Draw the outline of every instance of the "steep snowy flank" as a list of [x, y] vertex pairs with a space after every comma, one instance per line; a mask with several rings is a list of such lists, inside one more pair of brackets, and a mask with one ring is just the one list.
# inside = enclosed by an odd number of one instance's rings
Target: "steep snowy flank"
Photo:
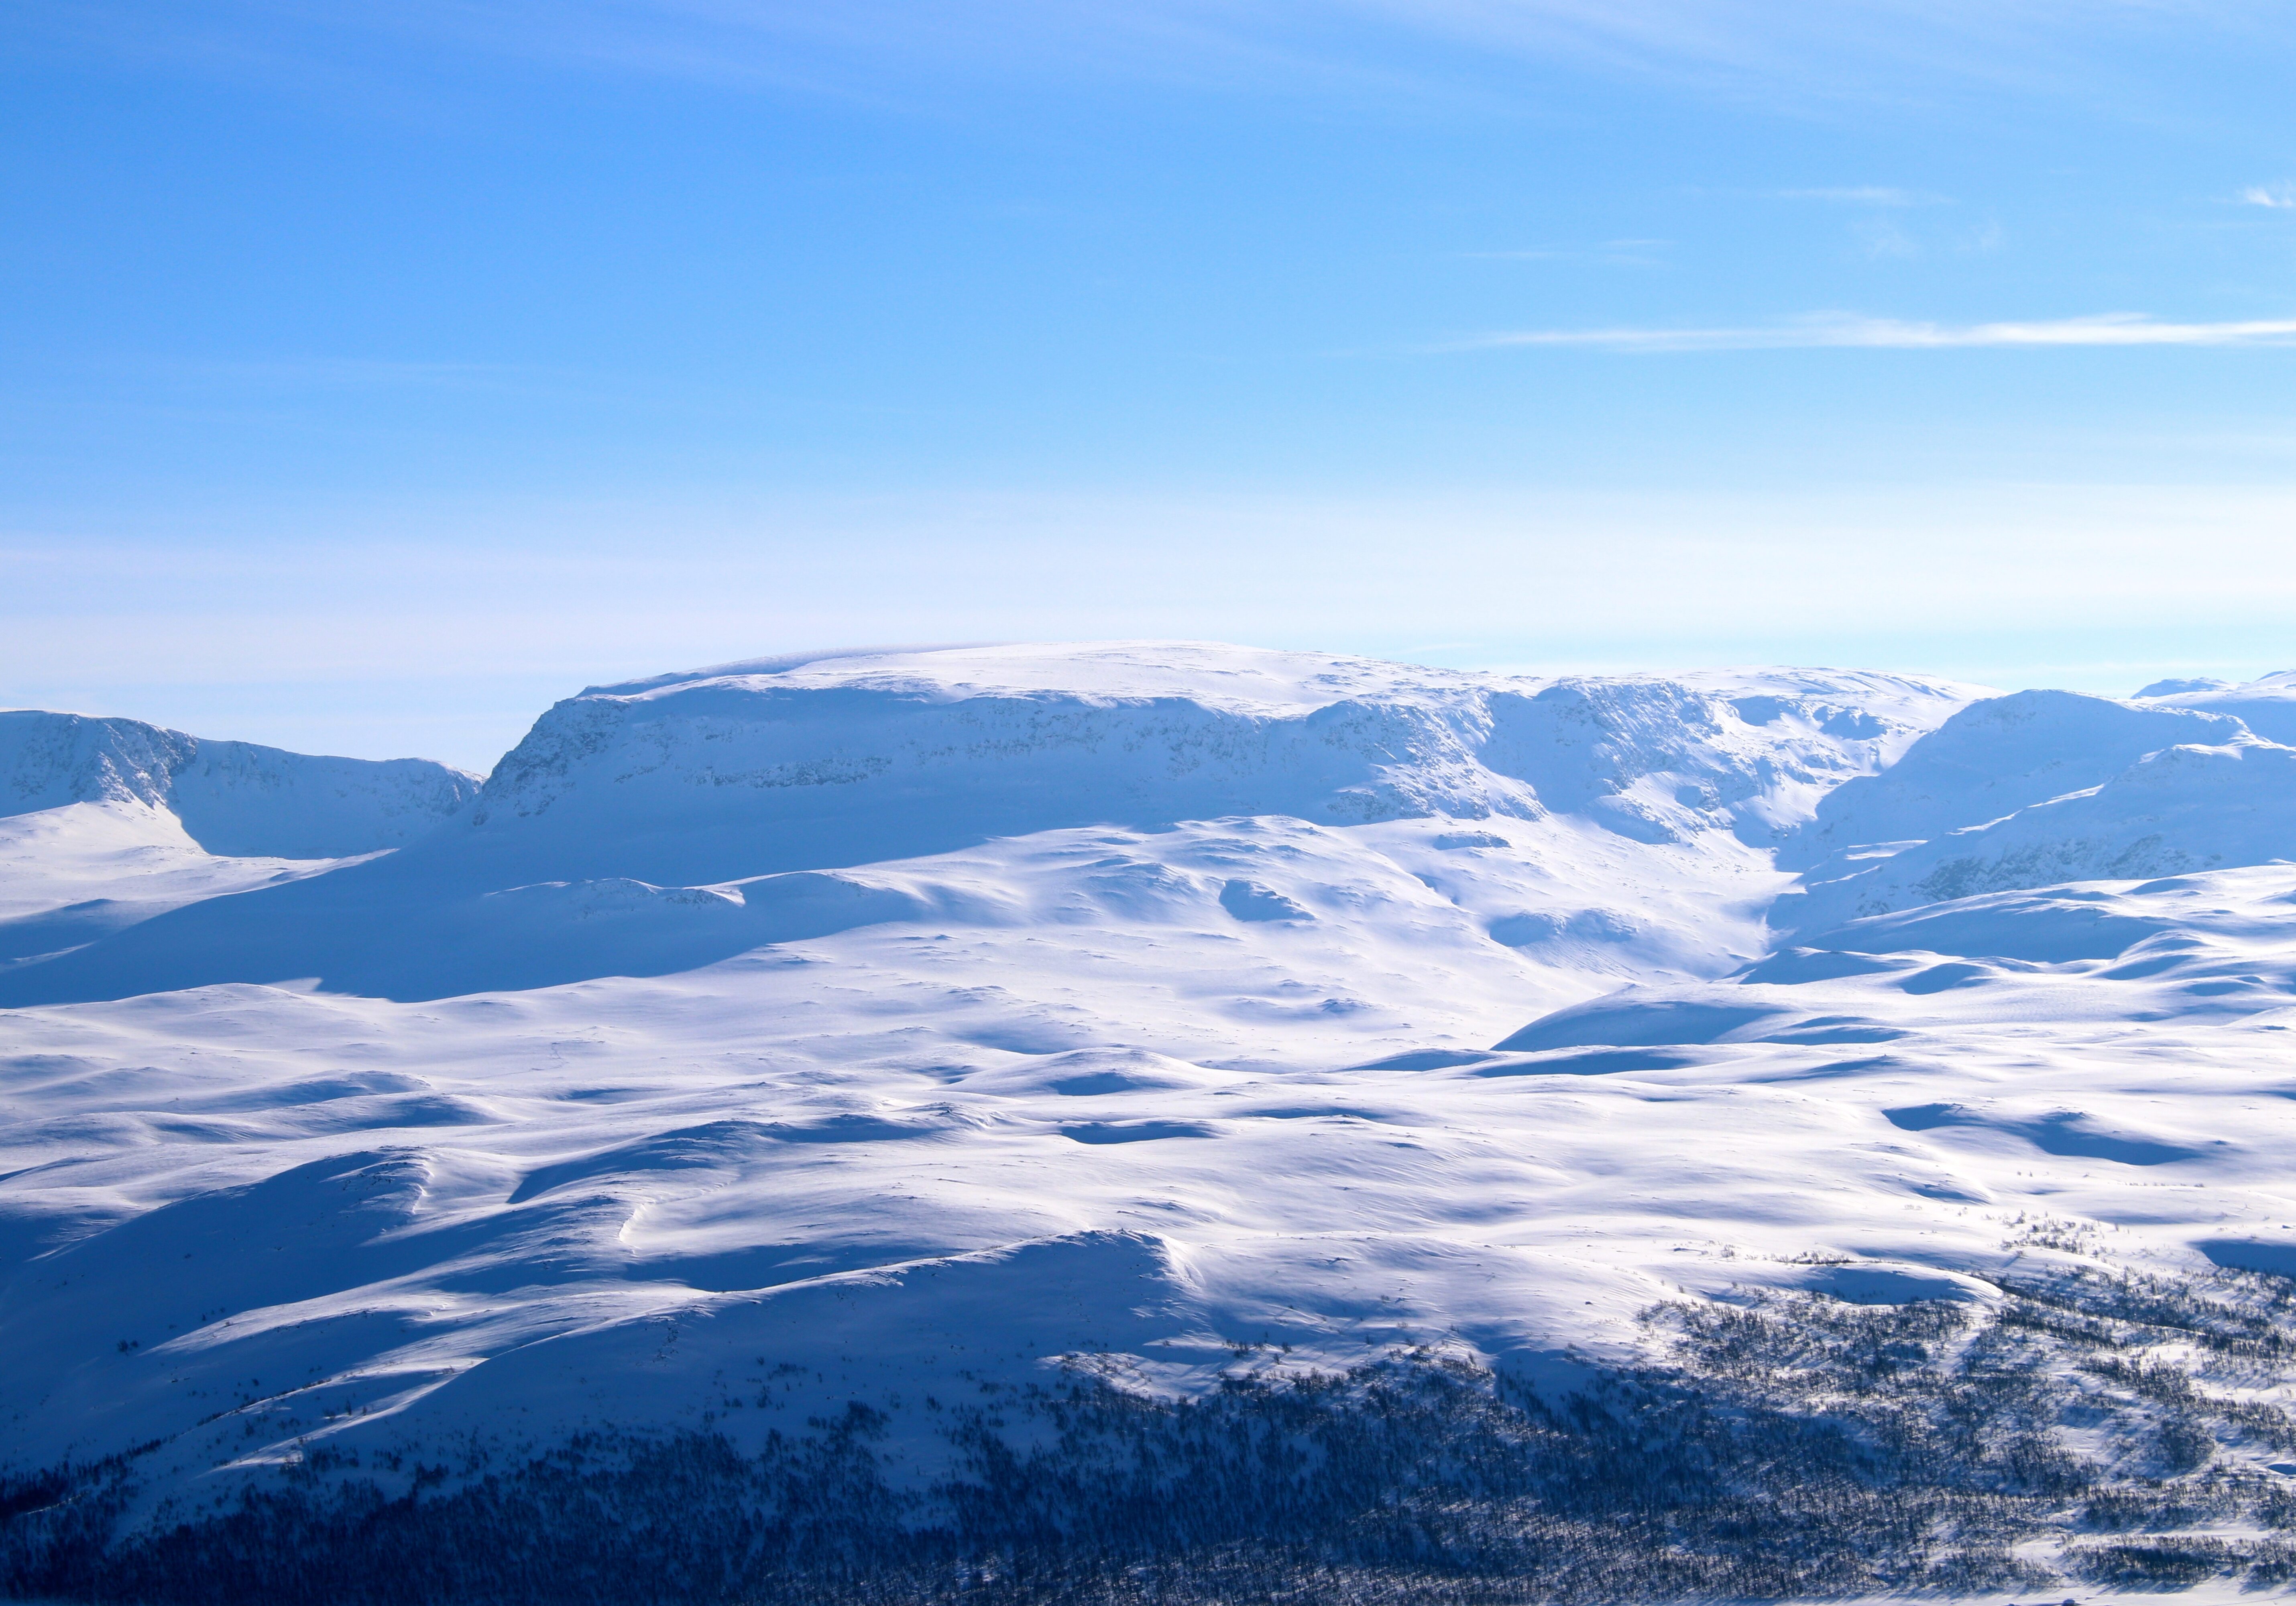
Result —
[[215, 856], [204, 851], [184, 832], [174, 814], [132, 803], [78, 803], [0, 818], [0, 968], [44, 961], [176, 908], [224, 895], [326, 873], [341, 861]]
[[2141, 879], [2296, 858], [2296, 750], [2243, 735], [2222, 746], [2178, 745], [2148, 754], [2100, 787], [2028, 808], [1986, 826], [1949, 833], [1842, 878], [1812, 885], [1806, 899], [1786, 899], [1774, 918], [1809, 930], [1842, 920], [1986, 894], [2092, 880]]
[[399, 847], [432, 829], [476, 795], [477, 778], [427, 761], [369, 762], [298, 754], [242, 743], [209, 741], [128, 720], [29, 712], [0, 712], [0, 972], [47, 963], [185, 905], [324, 874], [346, 859]]
[[216, 855], [326, 860], [400, 847], [428, 832], [476, 795], [478, 778], [430, 761], [409, 759], [376, 762], [299, 754], [245, 743], [206, 740], [133, 721], [28, 711], [0, 712], [0, 818], [80, 804], [136, 804], [173, 814], [201, 849]]

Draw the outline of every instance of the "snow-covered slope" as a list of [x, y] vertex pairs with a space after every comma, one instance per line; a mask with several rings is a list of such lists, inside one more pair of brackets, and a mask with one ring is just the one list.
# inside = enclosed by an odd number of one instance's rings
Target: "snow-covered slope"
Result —
[[[183, 883], [180, 907], [0, 972], [0, 1470], [52, 1470], [155, 1569], [287, 1548], [315, 1570], [386, 1514], [519, 1500], [643, 1464], [697, 1533], [713, 1511], [856, 1511], [840, 1555], [893, 1553], [911, 1531], [957, 1534], [898, 1599], [984, 1586], [964, 1533], [1007, 1561], [1047, 1531], [1081, 1534], [1103, 1442], [1201, 1469], [1154, 1495], [1204, 1533], [1241, 1497], [1342, 1462], [1339, 1421], [1406, 1420], [1397, 1377], [1505, 1405], [1503, 1434], [1382, 1449], [1375, 1501], [1344, 1509], [1351, 1557], [1401, 1498], [1425, 1546], [1538, 1434], [1562, 1456], [1494, 1528], [1578, 1554], [1741, 1558], [1703, 1571], [1610, 1573], [1579, 1591], [1791, 1593], [1730, 1537], [1781, 1521], [1777, 1474], [1863, 1445], [1792, 1544], [1892, 1511], [1931, 1514], [1796, 1588], [2035, 1589], [2104, 1576], [2087, 1490], [2257, 1543], [2295, 1437], [2287, 1295], [2246, 1272], [2294, 1271], [2296, 922], [2296, 757], [2226, 712], [1819, 671], [1530, 681], [1187, 643], [863, 654], [736, 665], [590, 690], [550, 710], [469, 804], [396, 852], [270, 885]], [[1702, 1470], [1615, 1507], [1568, 1505], [1688, 1420]], [[1254, 1442], [1257, 1400], [1319, 1454], [1239, 1487], [1206, 1444]], [[588, 1523], [521, 1504], [547, 1546], [585, 1558]], [[154, 807], [128, 782], [26, 818]], [[1683, 1390], [1604, 1438], [1622, 1388]], [[1727, 1483], [1771, 1516], [1682, 1516]], [[30, 836], [0, 876], [81, 862]], [[1734, 1439], [1814, 1412], [1841, 1435]], [[1854, 1338], [1878, 1357], [1836, 1376], [1824, 1357]], [[628, 1522], [644, 1499], [580, 1485]]]
[[190, 837], [172, 813], [135, 803], [76, 803], [0, 818], [0, 968], [47, 959], [176, 908], [230, 893], [282, 883], [332, 869], [341, 861], [223, 857], [209, 853]]
[[592, 690], [552, 709], [494, 771], [463, 851], [552, 876], [615, 874], [684, 884], [899, 858], [1045, 828], [1271, 813], [1340, 826], [1403, 818], [1579, 815], [1639, 841], [1660, 842], [1791, 811], [1840, 779], [1871, 769], [1959, 700], [1956, 688], [1883, 676], [1696, 686], [1652, 678], [1526, 683], [1352, 659], [1164, 643], [966, 650], [840, 658], [758, 672], [745, 664]]
[[1787, 906], [1792, 920], [1802, 927], [1988, 893], [2097, 879], [2137, 879], [2296, 858], [2296, 750], [2257, 740], [2244, 734], [2224, 745], [2177, 745], [2148, 754], [2098, 787], [2024, 809], [1988, 826], [1942, 835], [1841, 880], [1812, 885], [1806, 902]]
[[1824, 795], [1810, 825], [1799, 833], [1781, 857], [1783, 866], [1803, 869], [1822, 866], [1830, 856], [1985, 825], [2030, 805], [2097, 787], [2145, 755], [2176, 745], [2223, 743], [2243, 733], [2239, 721], [2223, 715], [2154, 707], [2064, 692], [2040, 690], [1983, 699], [1964, 707], [1882, 773], [1853, 778]]

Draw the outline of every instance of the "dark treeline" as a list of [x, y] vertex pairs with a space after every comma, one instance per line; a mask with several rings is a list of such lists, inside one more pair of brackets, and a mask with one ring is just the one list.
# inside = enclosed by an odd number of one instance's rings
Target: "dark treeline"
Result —
[[[397, 1495], [322, 1459], [194, 1521], [124, 1531], [134, 1459], [16, 1478], [0, 1489], [0, 1582], [12, 1595], [189, 1606], [573, 1602], [980, 1602], [982, 1606], [1218, 1602], [1497, 1602], [2040, 1590], [2073, 1582], [2172, 1588], [2225, 1576], [2263, 1588], [2296, 1580], [2296, 1481], [2229, 1466], [2225, 1446], [2296, 1447], [2296, 1423], [2273, 1406], [2231, 1402], [2142, 1355], [2169, 1338], [2262, 1379], [2296, 1354], [2296, 1309], [2278, 1280], [2230, 1275], [2187, 1281], [2081, 1278], [2005, 1289], [2001, 1303], [1859, 1307], [1806, 1295], [1657, 1310], [1645, 1319], [1671, 1342], [1668, 1364], [1603, 1376], [1589, 1391], [1550, 1402], [1441, 1353], [1398, 1352], [1344, 1377], [1259, 1377], [1183, 1404], [1144, 1399], [1085, 1380], [950, 1412], [962, 1474], [920, 1494], [889, 1488], [873, 1449], [886, 1419], [862, 1400], [816, 1432], [748, 1457], [719, 1436], [593, 1436], [524, 1462], [426, 1471]], [[2060, 1430], [2078, 1424], [2115, 1446], [2110, 1465], [2072, 1454]], [[2068, 1541], [2054, 1571], [2018, 1559], [2013, 1547], [2037, 1536]], [[2257, 1540], [2194, 1530], [2237, 1523], [2291, 1536]]]

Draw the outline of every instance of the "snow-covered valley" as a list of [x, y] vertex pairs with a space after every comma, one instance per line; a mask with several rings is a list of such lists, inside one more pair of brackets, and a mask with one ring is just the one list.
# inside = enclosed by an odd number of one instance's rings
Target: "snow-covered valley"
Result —
[[[113, 721], [0, 713], [0, 1449], [12, 1587], [83, 1598], [343, 1598], [371, 1544], [414, 1558], [399, 1599], [633, 1598], [631, 1577], [676, 1575], [682, 1599], [1447, 1599], [1503, 1577], [1519, 1598], [2006, 1591], [2296, 1578], [2296, 699], [2284, 677], [2115, 700], [1826, 670], [1532, 680], [1189, 643], [882, 653], [762, 662], [592, 689], [553, 707], [483, 784], [438, 765], [308, 759]], [[477, 1561], [463, 1524], [488, 1500], [579, 1563]], [[1248, 1485], [1300, 1547], [1271, 1561], [1267, 1520], [1219, 1528]], [[1358, 1488], [1336, 1445], [1378, 1421], [1380, 1474]], [[601, 1510], [650, 1540], [602, 1559], [581, 1548]], [[1792, 1464], [1835, 1504], [1805, 1510], [1767, 1468]], [[1778, 1522], [1759, 1545], [1727, 1536], [1751, 1502]], [[276, 1551], [321, 1556], [283, 1584]]]

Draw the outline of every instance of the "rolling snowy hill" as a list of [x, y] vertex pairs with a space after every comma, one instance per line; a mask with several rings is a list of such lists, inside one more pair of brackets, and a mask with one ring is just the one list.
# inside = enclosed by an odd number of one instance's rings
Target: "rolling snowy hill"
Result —
[[[1280, 1510], [1335, 1598], [1378, 1579], [1538, 1576], [1554, 1596], [2055, 1588], [2075, 1580], [2269, 1579], [2296, 1508], [2296, 770], [2268, 729], [2275, 681], [2115, 700], [1810, 670], [1536, 681], [1195, 644], [1115, 644], [775, 659], [591, 689], [549, 710], [474, 795], [453, 772], [234, 749], [123, 722], [11, 714], [10, 964], [0, 971], [0, 1406], [17, 1586], [174, 1598], [702, 1596], [1101, 1599], [1144, 1566], [1182, 1599], [1268, 1586], [1245, 1509]], [[2187, 1561], [2130, 1560], [2105, 1511]], [[51, 948], [31, 934], [102, 898]]]

